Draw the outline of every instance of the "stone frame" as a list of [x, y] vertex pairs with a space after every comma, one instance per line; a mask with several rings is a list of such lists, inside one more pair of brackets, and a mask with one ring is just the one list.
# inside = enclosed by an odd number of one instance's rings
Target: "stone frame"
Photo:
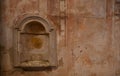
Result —
[[[51, 23], [50, 23], [46, 20], [38, 16], [27, 16], [29, 17], [25, 17], [17, 21], [16, 22], [14, 29], [14, 67], [23, 67], [24, 69], [24, 66], [21, 66], [20, 59], [20, 51], [19, 46], [20, 34], [23, 30], [27, 23], [34, 21], [40, 22], [45, 28], [46, 31], [49, 35], [49, 60], [48, 58], [49, 62], [49, 65], [45, 66], [34, 66], [37, 67], [48, 67], [57, 66], [57, 56], [56, 41], [56, 31], [55, 27], [52, 26]], [[32, 66], [27, 66], [30, 67]]]

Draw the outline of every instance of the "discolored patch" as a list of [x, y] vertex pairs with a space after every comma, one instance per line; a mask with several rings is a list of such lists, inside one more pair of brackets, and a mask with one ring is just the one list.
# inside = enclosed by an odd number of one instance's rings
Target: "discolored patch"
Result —
[[59, 66], [63, 66], [64, 65], [63, 60], [63, 59], [62, 57], [59, 61]]
[[91, 75], [89, 76], [96, 76], [96, 73], [91, 73]]
[[30, 39], [30, 44], [31, 42], [32, 48], [40, 49], [41, 47], [42, 49], [43, 41], [42, 39], [33, 37], [33, 38]]
[[92, 62], [90, 58], [87, 54], [84, 54], [82, 57], [83, 64], [87, 65], [92, 66]]
[[120, 71], [119, 69], [116, 73], [116, 76], [120, 76]]
[[5, 50], [5, 47], [1, 45], [0, 44], [0, 49], [1, 51]]

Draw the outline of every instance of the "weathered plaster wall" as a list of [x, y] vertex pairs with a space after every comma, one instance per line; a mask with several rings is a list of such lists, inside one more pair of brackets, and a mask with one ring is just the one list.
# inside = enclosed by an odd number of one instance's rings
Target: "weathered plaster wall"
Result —
[[[1, 36], [1, 44], [0, 44], [2, 60], [1, 65], [2, 63], [2, 76], [120, 76], [120, 39], [120, 19], [118, 16], [114, 16], [114, 0], [3, 0], [1, 1], [2, 5], [2, 22], [0, 26], [2, 32], [0, 32]], [[57, 68], [49, 70], [50, 69], [43, 71], [25, 71], [21, 69], [17, 69], [13, 67], [13, 40], [14, 42], [13, 33], [14, 25], [16, 21], [27, 15], [38, 15], [48, 20], [56, 27], [57, 31], [57, 49], [58, 63], [59, 63]], [[63, 3], [60, 2], [63, 1]]]
[[114, 19], [113, 32], [113, 44], [112, 42], [113, 46], [112, 44], [113, 49], [115, 52], [114, 51], [115, 57], [114, 62], [115, 62], [114, 66], [116, 67], [115, 70], [116, 74], [115, 72], [116, 76], [119, 76], [120, 74], [120, 33], [119, 35], [120, 29], [120, 17], [119, 16], [115, 16]]

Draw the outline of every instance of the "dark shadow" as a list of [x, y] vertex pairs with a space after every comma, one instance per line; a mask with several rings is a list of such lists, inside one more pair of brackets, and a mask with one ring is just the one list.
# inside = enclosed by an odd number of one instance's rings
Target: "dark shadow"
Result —
[[41, 33], [45, 33], [45, 28], [41, 23], [36, 21], [33, 21], [27, 24], [26, 25], [24, 29], [24, 32], [27, 33], [37, 34]]
[[[1, 17], [2, 13], [2, 0], [0, 0], [0, 36], [2, 31], [1, 25], [2, 21], [1, 19], [2, 15]], [[0, 47], [0, 76], [2, 76], [1, 65], [1, 52], [2, 48]], [[0, 44], [1, 46], [1, 37], [0, 39]]]
[[26, 71], [51, 71], [57, 69], [57, 67], [53, 67], [49, 66], [51, 67], [26, 67], [18, 68], [23, 70]]
[[3, 9], [5, 1], [6, 0], [0, 0], [0, 76], [3, 76], [2, 67], [2, 63], [1, 65], [2, 61], [1, 63], [2, 59], [2, 51], [4, 51], [4, 47], [2, 45], [2, 40], [4, 39], [3, 36], [3, 22], [2, 17], [4, 13], [2, 12], [6, 9]]

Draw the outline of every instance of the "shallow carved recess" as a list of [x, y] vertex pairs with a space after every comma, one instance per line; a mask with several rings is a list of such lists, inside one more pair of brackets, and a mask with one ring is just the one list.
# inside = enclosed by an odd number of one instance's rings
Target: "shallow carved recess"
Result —
[[15, 25], [14, 32], [14, 66], [17, 67], [25, 68], [28, 67], [30, 68], [35, 67], [48, 67], [57, 66], [57, 62], [56, 45], [56, 31], [54, 27], [44, 19], [38, 16], [29, 16], [24, 18]]

